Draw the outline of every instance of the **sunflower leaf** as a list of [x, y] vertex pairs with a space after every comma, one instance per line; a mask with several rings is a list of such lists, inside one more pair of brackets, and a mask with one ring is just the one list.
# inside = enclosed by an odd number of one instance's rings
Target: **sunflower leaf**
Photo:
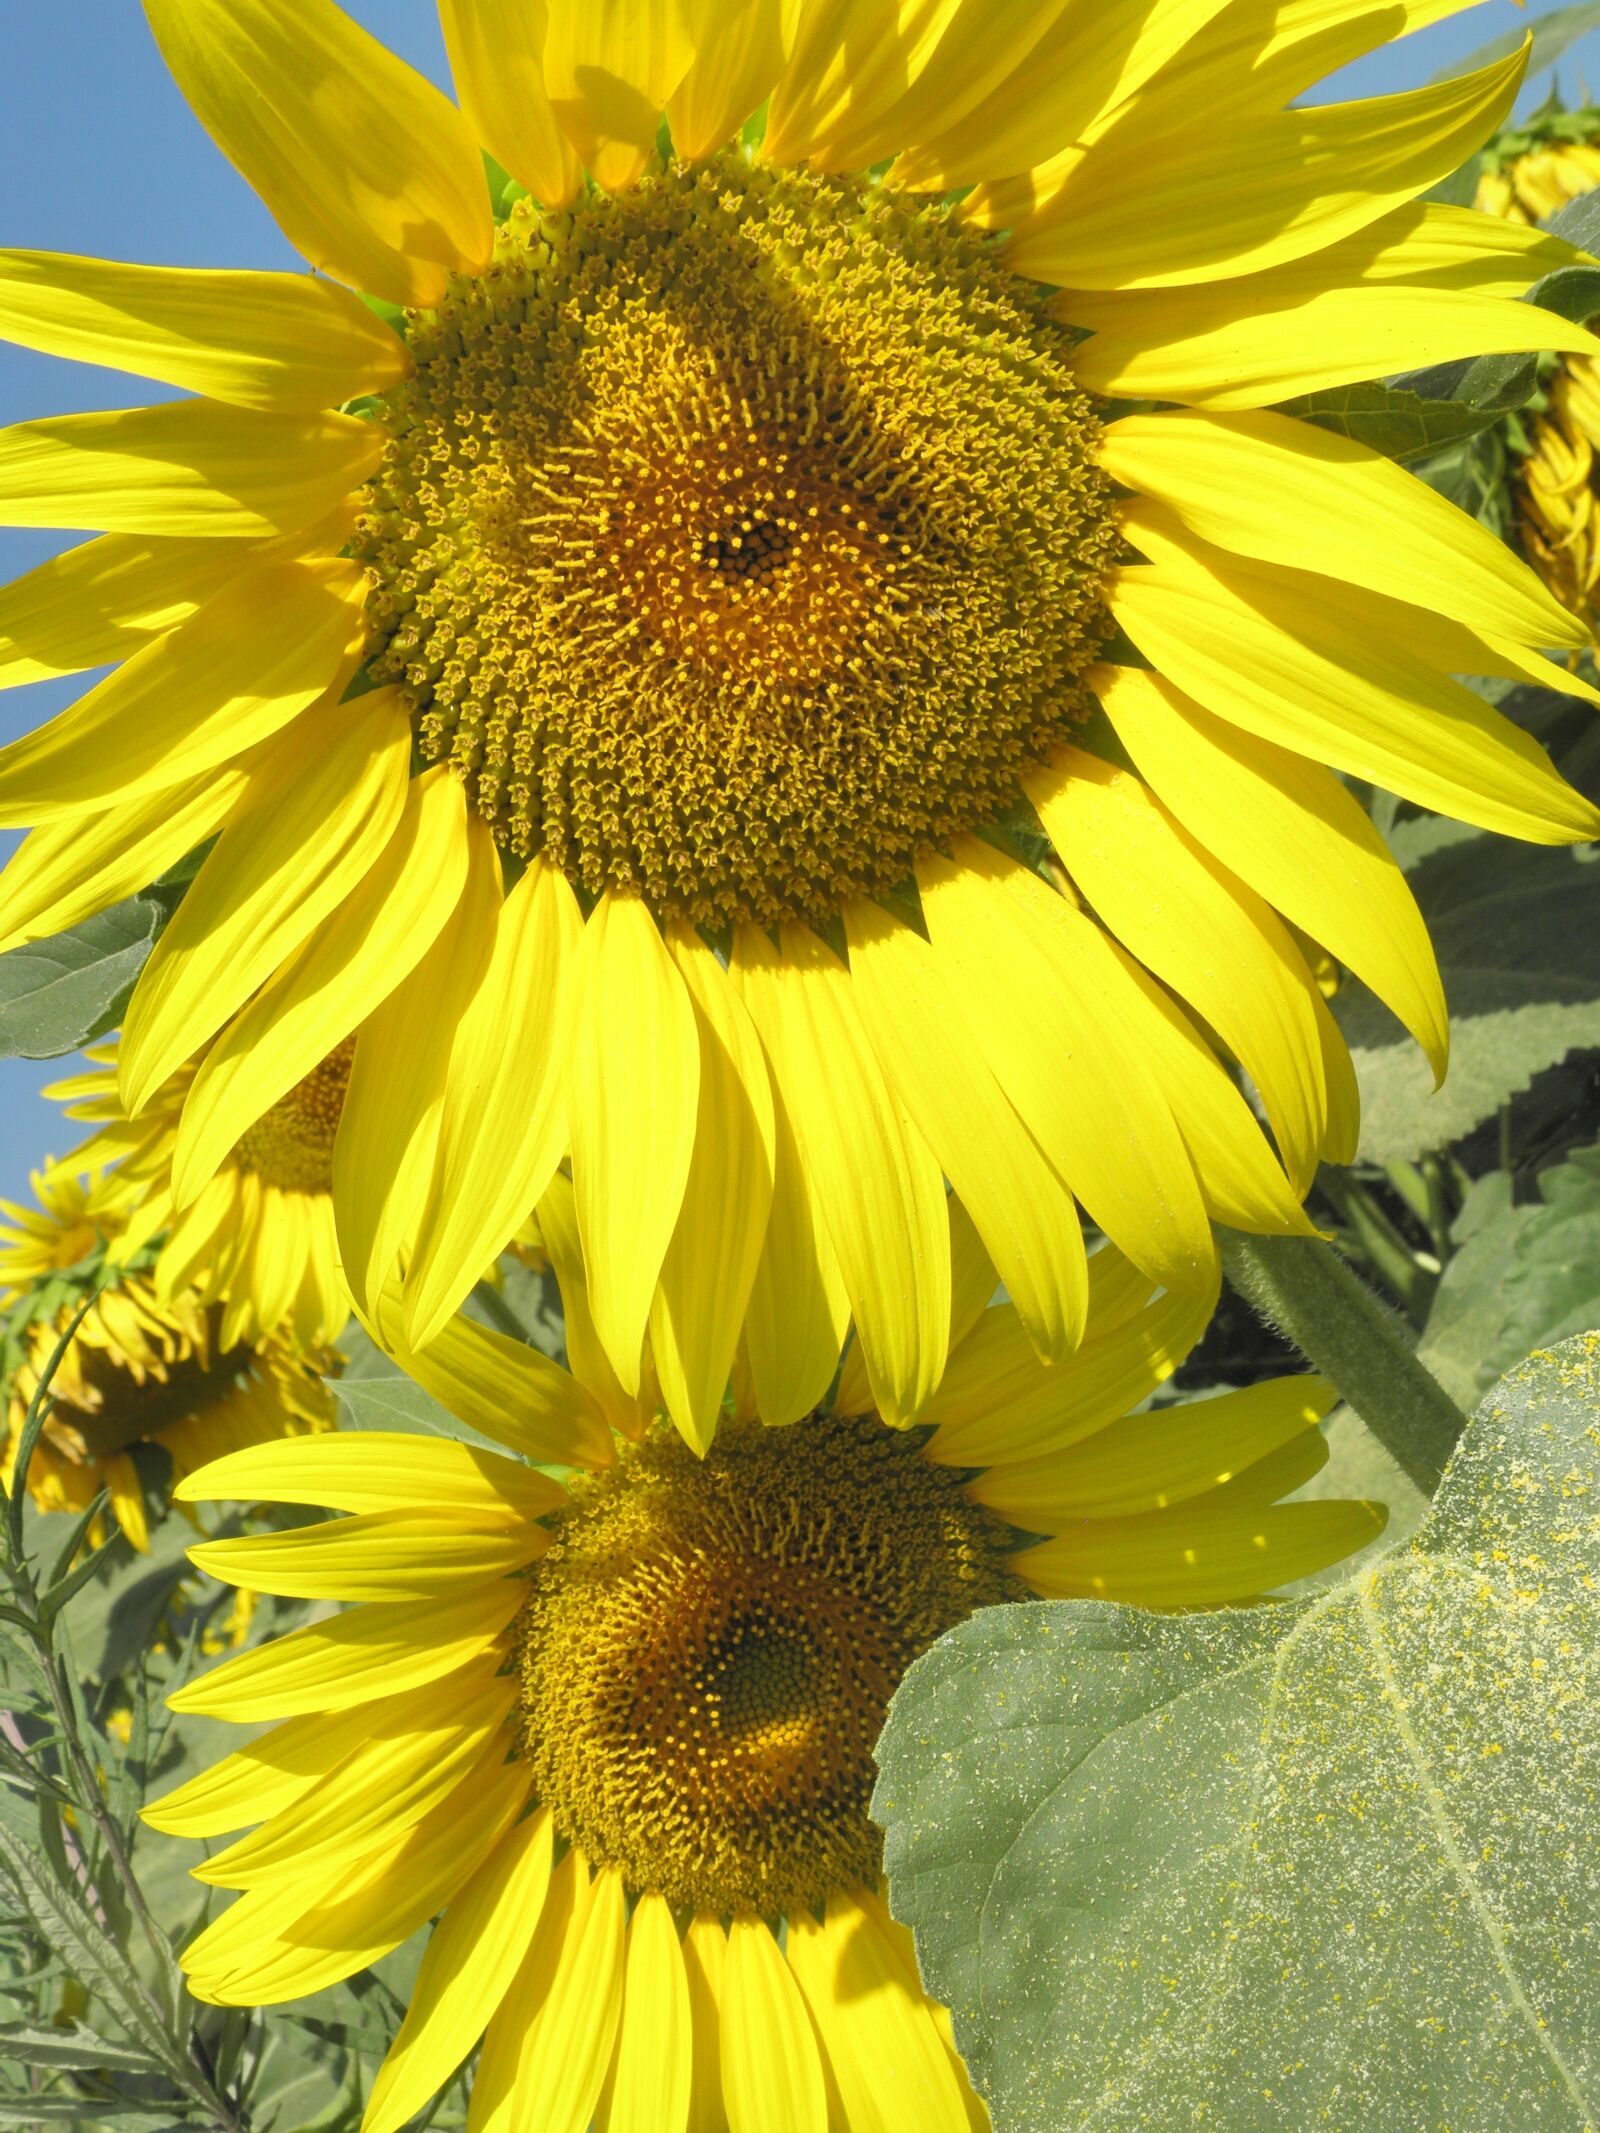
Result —
[[93, 916], [68, 931], [0, 955], [0, 1057], [53, 1058], [69, 1053], [118, 1024], [137, 977], [169, 915], [165, 902], [137, 895]]
[[1600, 1711], [1593, 1589], [1600, 1572], [1600, 1334], [1528, 1358], [1483, 1401], [1412, 1541], [1326, 1594], [1294, 1604], [1183, 1618], [1082, 1601], [980, 1611], [914, 1665], [894, 1699], [881, 1745], [875, 1816], [885, 1826], [892, 1909], [914, 1929], [928, 1990], [952, 2007], [957, 2040], [1002, 2133], [1134, 2133], [1135, 2128], [1202, 2124], [1284, 2133], [1319, 2124], [1418, 2133], [1453, 2124], [1581, 2133], [1600, 2115], [1600, 1837], [1591, 1808]]

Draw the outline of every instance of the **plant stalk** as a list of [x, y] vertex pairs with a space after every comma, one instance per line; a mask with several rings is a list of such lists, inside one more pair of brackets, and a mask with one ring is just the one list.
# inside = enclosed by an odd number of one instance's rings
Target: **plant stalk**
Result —
[[1430, 1498], [1467, 1419], [1417, 1357], [1403, 1323], [1354, 1275], [1331, 1246], [1316, 1238], [1254, 1236], [1224, 1228], [1217, 1231], [1223, 1263], [1230, 1284], [1260, 1315], [1292, 1342], [1331, 1383], [1418, 1488]]

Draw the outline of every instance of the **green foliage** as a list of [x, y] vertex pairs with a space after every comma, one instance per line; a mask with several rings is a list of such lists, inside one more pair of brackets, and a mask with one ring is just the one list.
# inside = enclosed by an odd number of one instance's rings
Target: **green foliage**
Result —
[[927, 1984], [945, 2001], [998, 2133], [1102, 2133], [1206, 2124], [1241, 2133], [1322, 2125], [1415, 2133], [1451, 2126], [1582, 2133], [1600, 2111], [1600, 1835], [1592, 1793], [1600, 1714], [1593, 1589], [1600, 1574], [1600, 1335], [1531, 1357], [1485, 1399], [1412, 1543], [1326, 1594], [1297, 1603], [1177, 1619], [1076, 1602], [981, 1612], [916, 1664], [891, 1707], [874, 1810], [886, 1827], [892, 1908], [914, 1927]]
[[113, 906], [68, 931], [0, 956], [0, 1057], [50, 1058], [70, 1053], [119, 1023], [133, 986], [168, 915], [162, 902], [140, 895]]
[[1334, 1009], [1355, 1061], [1362, 1097], [1361, 1155], [1372, 1160], [1412, 1159], [1465, 1135], [1574, 1048], [1600, 1045], [1600, 865], [1588, 850], [1532, 846], [1430, 819], [1401, 825], [1392, 840], [1433, 936], [1451, 1014], [1451, 1070], [1440, 1091], [1413, 1041], [1374, 998], [1352, 982], [1335, 998]]
[[1473, 1184], [1454, 1223], [1455, 1252], [1443, 1272], [1427, 1320], [1420, 1355], [1456, 1400], [1471, 1402], [1519, 1356], [1600, 1324], [1600, 1146], [1577, 1149], [1567, 1161], [1541, 1174], [1534, 1204], [1513, 1205], [1511, 1178], [1503, 1171], [1492, 1172]]

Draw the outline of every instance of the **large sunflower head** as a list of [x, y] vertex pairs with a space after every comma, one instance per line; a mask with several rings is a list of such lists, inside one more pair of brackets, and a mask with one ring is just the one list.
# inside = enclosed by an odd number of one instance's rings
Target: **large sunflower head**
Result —
[[1299, 942], [1328, 951], [1387, 998], [1443, 1070], [1445, 1013], [1429, 942], [1404, 883], [1337, 770], [1501, 831], [1554, 842], [1591, 835], [1598, 817], [1458, 674], [1537, 676], [1588, 632], [1484, 531], [1378, 455], [1285, 411], [1293, 396], [1479, 351], [1592, 348], [1587, 332], [1515, 299], [1574, 252], [1541, 232], [1418, 200], [1505, 116], [1522, 60], [1393, 99], [1305, 108], [1294, 100], [1394, 21], [1362, 5], [1196, 0], [1165, 8], [764, 0], [449, 0], [441, 9], [459, 108], [324, 0], [146, 0], [153, 31], [192, 107], [319, 276], [182, 273], [16, 251], [0, 258], [0, 332], [187, 387], [195, 399], [23, 425], [0, 437], [0, 516], [103, 533], [0, 595], [9, 680], [123, 659], [77, 707], [0, 755], [0, 821], [36, 825], [5, 877], [0, 939], [59, 928], [215, 838], [130, 1005], [118, 1078], [134, 1117], [207, 1045], [185, 1102], [183, 1200], [201, 1194], [236, 1142], [355, 1035], [331, 1175], [345, 1273], [368, 1307], [398, 1272], [411, 1344], [426, 1344], [569, 1158], [598, 1340], [631, 1395], [646, 1347], [679, 1428], [707, 1437], [752, 1303], [806, 1295], [805, 1365], [779, 1386], [764, 1329], [747, 1357], [768, 1406], [807, 1412], [852, 1319], [880, 1413], [903, 1422], [926, 1409], [949, 1354], [952, 1204], [975, 1222], [1042, 1358], [1070, 1354], [1086, 1323], [1080, 1206], [1150, 1278], [1195, 1295], [1214, 1277], [1212, 1223], [1291, 1232], [1316, 1163], [1354, 1148], [1355, 1081]]
[[130, 1203], [119, 1251], [154, 1250], [153, 1280], [164, 1300], [185, 1292], [220, 1310], [220, 1339], [226, 1348], [279, 1336], [306, 1350], [324, 1348], [338, 1337], [350, 1318], [351, 1300], [340, 1266], [332, 1200], [331, 1159], [354, 1043], [348, 1039], [253, 1120], [195, 1193], [183, 1189], [190, 1144], [182, 1123], [196, 1068], [184, 1065], [163, 1085], [137, 1119], [130, 1118], [119, 1095], [115, 1044], [90, 1047], [91, 1069], [47, 1090], [74, 1120], [93, 1122], [95, 1129], [69, 1163], [109, 1169], [114, 1188]]
[[[225, 1331], [220, 1310], [195, 1289], [159, 1283], [147, 1253], [129, 1249], [126, 1224], [138, 1211], [116, 1176], [74, 1175], [58, 1167], [36, 1178], [37, 1208], [0, 1203], [9, 1221], [0, 1231], [0, 1334], [7, 1388], [0, 1479], [10, 1489], [25, 1418], [52, 1359], [49, 1414], [28, 1466], [27, 1489], [42, 1510], [84, 1512], [104, 1487], [121, 1527], [138, 1550], [149, 1545], [145, 1485], [132, 1453], [141, 1444], [161, 1447], [177, 1476], [236, 1449], [333, 1425], [332, 1400], [309, 1359], [277, 1335], [246, 1340]], [[76, 1319], [76, 1329], [59, 1359], [54, 1352]]]
[[[157, 1829], [201, 1837], [257, 1825], [195, 1870], [211, 1886], [241, 1892], [183, 1956], [193, 1992], [226, 2005], [295, 1999], [352, 1972], [437, 1917], [403, 2027], [373, 2087], [364, 2133], [394, 2133], [481, 2043], [470, 2121], [580, 2133], [592, 2122], [664, 2133], [722, 2126], [734, 2133], [962, 2133], [985, 2120], [883, 1898], [880, 1836], [869, 1814], [875, 1745], [889, 1697], [914, 1658], [978, 1607], [1074, 1594], [1176, 1609], [1255, 1598], [1373, 1538], [1383, 1513], [1366, 1503], [1280, 1501], [1322, 1465], [1328, 1387], [1303, 1377], [1130, 1417], [1180, 1360], [1208, 1316], [1206, 1302], [1162, 1293], [1112, 1247], [1092, 1257], [1086, 1337], [1070, 1363], [1044, 1367], [1014, 1306], [989, 1303], [994, 1271], [967, 1238], [947, 1370], [920, 1427], [889, 1427], [853, 1350], [828, 1399], [777, 1428], [732, 1387], [725, 1426], [702, 1456], [647, 1407], [623, 1413], [604, 1369], [584, 1383], [533, 1350], [458, 1318], [420, 1360], [425, 1384], [506, 1455], [438, 1438], [353, 1434], [241, 1453], [187, 1479], [183, 1498], [260, 1497], [345, 1511], [331, 1522], [199, 1547], [194, 1558], [217, 1575], [272, 1593], [357, 1604], [223, 1666], [173, 1697], [175, 1708], [272, 1727], [146, 1811]], [[574, 1356], [586, 1353], [582, 1287], [565, 1287]]]

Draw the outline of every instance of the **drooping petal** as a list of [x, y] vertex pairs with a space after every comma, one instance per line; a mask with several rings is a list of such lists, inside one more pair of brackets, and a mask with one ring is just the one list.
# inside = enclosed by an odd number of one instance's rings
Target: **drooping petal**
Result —
[[723, 2108], [720, 2037], [728, 1941], [718, 1918], [701, 1914], [692, 1919], [683, 1940], [683, 1958], [688, 1987], [693, 2049], [692, 2082], [686, 2133], [726, 2133], [726, 2115]]
[[1543, 843], [1566, 843], [1600, 835], [1600, 813], [1565, 784], [1538, 745], [1505, 717], [1410, 648], [1398, 631], [1380, 626], [1421, 611], [1401, 608], [1371, 618], [1381, 627], [1362, 629], [1335, 613], [1309, 575], [1256, 565], [1210, 548], [1165, 519], [1159, 507], [1143, 503], [1124, 514], [1129, 536], [1142, 548], [1160, 548], [1160, 561], [1123, 569], [1110, 595], [1112, 613], [1158, 670], [1210, 712], [1253, 733], [1481, 827]]
[[1167, 986], [1194, 1006], [1251, 1075], [1265, 1105], [1291, 1178], [1303, 1193], [1319, 1163], [1328, 1112], [1321, 1053], [1312, 1002], [1315, 984], [1296, 945], [1272, 911], [1192, 842], [1131, 775], [1078, 749], [1068, 748], [1024, 784], [1063, 863], [1104, 924]]
[[854, 996], [883, 1071], [931, 1148], [982, 1239], [1044, 1361], [1060, 1361], [1076, 1347], [1084, 1328], [1088, 1284], [1081, 1228], [1071, 1193], [1048, 1163], [990, 1071], [955, 994], [925, 940], [875, 905], [855, 903], [844, 912]]
[[1451, 616], [1472, 629], [1530, 646], [1582, 648], [1589, 639], [1584, 623], [1561, 608], [1530, 569], [1484, 526], [1421, 480], [1369, 448], [1307, 422], [1267, 412], [1226, 414], [1174, 413], [1124, 417], [1107, 428], [1099, 456], [1113, 478], [1169, 507], [1201, 540], [1236, 554], [1332, 577]]
[[655, 151], [660, 115], [687, 72], [695, 50], [694, 26], [683, 0], [547, 0], [543, 79], [558, 122], [579, 161], [603, 189], [618, 193], [633, 184]]
[[524, 1567], [542, 1551], [544, 1537], [539, 1527], [509, 1525], [496, 1515], [484, 1519], [457, 1512], [410, 1511], [358, 1514], [311, 1527], [205, 1543], [189, 1552], [196, 1566], [225, 1581], [281, 1596], [386, 1601], [450, 1595]]
[[334, 1145], [332, 1171], [337, 1232], [344, 1266], [353, 1294], [370, 1312], [421, 1217], [430, 1178], [454, 1032], [473, 998], [494, 946], [502, 898], [500, 861], [488, 826], [469, 808], [465, 824], [466, 878], [459, 900], [422, 961], [369, 1016], [357, 1041]]
[[467, 871], [463, 788], [449, 767], [440, 765], [411, 781], [396, 832], [349, 898], [228, 1024], [202, 1063], [185, 1105], [172, 1158], [174, 1195], [180, 1207], [194, 1197], [247, 1128], [317, 1066], [406, 976], [432, 944], [461, 895]]
[[585, 927], [578, 959], [576, 1018], [567, 1087], [575, 1193], [594, 1323], [623, 1389], [631, 1393], [639, 1387], [643, 1339], [659, 1274], [682, 1204], [694, 1144], [700, 1072], [697, 1028], [689, 992], [643, 902], [611, 892], [602, 898]]
[[437, 303], [452, 271], [477, 271], [488, 263], [494, 230], [480, 160], [465, 121], [444, 96], [328, 0], [145, 0], [146, 14], [166, 62], [202, 125], [263, 200], [292, 244], [317, 268], [398, 305]]
[[560, 1485], [521, 1463], [455, 1440], [387, 1431], [361, 1431], [289, 1438], [224, 1455], [184, 1477], [173, 1489], [174, 1500], [192, 1502], [225, 1499], [304, 1504], [358, 1512], [422, 1509], [454, 1509], [515, 1522], [539, 1517], [565, 1500]]
[[333, 720], [314, 708], [311, 732], [292, 726], [264, 758], [146, 964], [128, 1011], [119, 1058], [119, 1080], [126, 1109], [136, 1117], [159, 1085], [213, 1033], [363, 878], [392, 836], [405, 801], [411, 728], [395, 691], [379, 690], [342, 707]]
[[589, 1871], [579, 1851], [569, 1849], [549, 1878], [535, 1932], [493, 2018], [488, 2023], [483, 2049], [474, 2077], [468, 2115], [468, 2133], [517, 2133], [530, 2122], [518, 2113], [518, 2076], [528, 2039], [570, 1947], [578, 1943], [589, 1893]]
[[515, 2126], [539, 2127], [542, 2133], [587, 2133], [613, 2048], [623, 2002], [625, 1950], [625, 1912], [621, 1876], [613, 1867], [597, 1871], [570, 1930], [562, 1939], [558, 1957], [525, 2031], [516, 2074], [513, 2106]]
[[536, 1932], [551, 1874], [552, 1831], [549, 1811], [541, 1809], [517, 1825], [454, 1897], [430, 1937], [399, 2032], [375, 2075], [362, 2122], [362, 2133], [396, 2133], [450, 2077], [472, 2049], [507, 1992]]
[[765, 1239], [753, 1282], [745, 1327], [745, 1346], [756, 1410], [771, 1425], [796, 1421], [817, 1405], [835, 1374], [850, 1318], [849, 1295], [781, 1092], [774, 1090], [774, 1162], [772, 1206]]
[[409, 1345], [422, 1349], [432, 1340], [531, 1210], [564, 1152], [566, 1136], [562, 1089], [580, 921], [571, 890], [560, 875], [536, 858], [503, 901], [488, 969], [457, 1029], [448, 1067], [429, 1192], [407, 1278], [405, 1328]]
[[823, 1923], [807, 1911], [791, 1914], [787, 1922], [786, 1958], [809, 2003], [850, 2126], [882, 2133], [967, 2133], [967, 2108], [926, 1996], [910, 1981], [858, 1894], [837, 1892], [829, 1895]]
[[731, 1919], [720, 1999], [722, 2090], [730, 2133], [827, 2133], [829, 2123], [821, 2062], [804, 1999], [766, 1924], [747, 1912]]
[[1366, 813], [1339, 780], [1306, 758], [1215, 718], [1147, 669], [1099, 669], [1093, 680], [1099, 699], [1142, 774], [1172, 813], [1244, 880], [1361, 977], [1414, 1033], [1442, 1077], [1448, 1042], [1444, 995], [1432, 946], [1411, 890]]
[[581, 174], [577, 157], [558, 126], [545, 85], [543, 65], [548, 10], [544, 0], [439, 0], [439, 13], [459, 102], [481, 141], [512, 176], [546, 207], [564, 206], [578, 190]]
[[127, 371], [241, 407], [306, 411], [335, 406], [365, 391], [381, 390], [408, 376], [413, 364], [403, 341], [353, 294], [329, 282], [288, 274], [157, 267], [32, 251], [0, 250], [0, 338], [41, 352]]
[[970, 1020], [991, 1069], [1050, 1160], [1108, 1235], [1156, 1279], [1193, 1290], [1208, 1286], [1216, 1260], [1198, 1185], [1169, 1104], [1140, 1049], [1143, 1014], [1099, 929], [1040, 880], [977, 840], [965, 839], [952, 860], [930, 859], [918, 872], [932, 946], [968, 1005]]
[[1370, 1543], [1381, 1534], [1387, 1514], [1383, 1506], [1357, 1501], [1328, 1500], [1263, 1507], [1220, 1504], [1207, 1508], [1180, 1507], [1124, 1520], [1090, 1520], [1011, 1559], [1013, 1569], [1044, 1597], [1089, 1597], [1151, 1607], [1172, 1608], [1228, 1604], [1291, 1583]]
[[166, 537], [254, 538], [298, 531], [327, 516], [375, 469], [384, 452], [384, 434], [376, 425], [332, 411], [302, 416], [240, 409], [207, 400], [179, 400], [158, 405], [41, 418], [0, 430], [0, 524]]
[[772, 1203], [775, 1133], [772, 1094], [760, 1041], [737, 994], [716, 957], [689, 928], [673, 926], [667, 944], [691, 998], [697, 1026], [700, 1072], [694, 1154], [677, 1223], [665, 1257], [650, 1319], [652, 1353], [665, 1407], [686, 1440], [702, 1452], [709, 1448], [760, 1259]]
[[654, 1417], [655, 1401], [643, 1384], [635, 1394], [625, 1391], [610, 1363], [594, 1326], [574, 1192], [570, 1178], [558, 1170], [537, 1205], [536, 1216], [540, 1234], [560, 1291], [568, 1366], [610, 1427], [626, 1438], [635, 1439]]
[[802, 926], [785, 927], [782, 949], [775, 949], [761, 929], [745, 925], [736, 931], [733, 973], [765, 1046], [844, 1280], [881, 1414], [894, 1425], [912, 1422], [942, 1374], [949, 1335], [949, 1246], [945, 1188], [936, 1159], [895, 1098], [861, 1024], [846, 968], [816, 935]]

